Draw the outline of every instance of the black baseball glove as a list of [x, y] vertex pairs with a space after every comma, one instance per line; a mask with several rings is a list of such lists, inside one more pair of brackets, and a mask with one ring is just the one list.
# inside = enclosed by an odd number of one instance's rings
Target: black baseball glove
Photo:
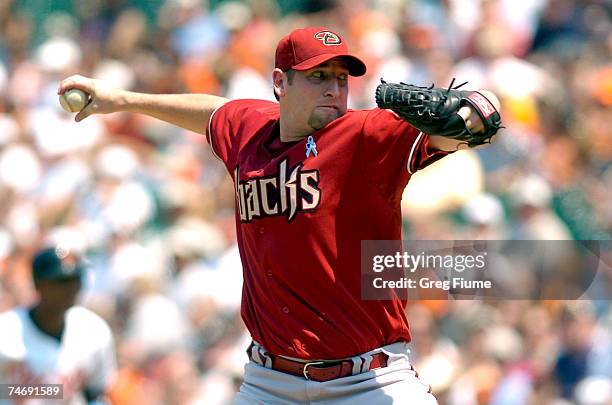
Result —
[[[463, 91], [457, 90], [467, 82], [453, 88], [454, 78], [448, 88], [423, 87], [402, 83], [388, 83], [381, 79], [381, 83], [376, 90], [376, 101], [379, 108], [392, 110], [402, 118], [421, 131], [431, 135], [438, 135], [466, 142], [470, 147], [489, 143], [491, 139], [501, 127], [501, 117], [494, 105], [482, 94], [475, 91]], [[456, 113], [465, 105], [472, 106], [483, 122], [484, 130], [474, 134], [467, 128], [464, 119]]]

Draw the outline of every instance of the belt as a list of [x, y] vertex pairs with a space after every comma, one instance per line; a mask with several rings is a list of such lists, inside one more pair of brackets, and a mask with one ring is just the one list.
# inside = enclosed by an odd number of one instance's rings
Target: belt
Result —
[[[353, 375], [353, 370], [354, 362], [350, 359], [341, 360], [321, 361], [303, 362], [289, 359], [279, 356], [265, 353], [271, 360], [271, 369], [293, 375], [303, 377], [311, 381], [323, 382]], [[387, 366], [388, 355], [382, 352], [371, 355], [372, 359], [367, 370], [361, 370], [363, 372]], [[251, 352], [249, 349], [249, 356]]]

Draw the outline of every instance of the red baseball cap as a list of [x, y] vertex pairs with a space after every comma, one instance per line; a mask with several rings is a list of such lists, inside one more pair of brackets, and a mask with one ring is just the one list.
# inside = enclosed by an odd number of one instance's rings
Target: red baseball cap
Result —
[[336, 33], [324, 27], [308, 27], [301, 29], [297, 29], [281, 39], [277, 45], [275, 57], [275, 67], [285, 71], [290, 69], [299, 70], [308, 70], [333, 58], [342, 57], [348, 64], [349, 74], [353, 76], [361, 76], [365, 74], [366, 70], [365, 64], [358, 58], [348, 53], [348, 48], [344, 40]]

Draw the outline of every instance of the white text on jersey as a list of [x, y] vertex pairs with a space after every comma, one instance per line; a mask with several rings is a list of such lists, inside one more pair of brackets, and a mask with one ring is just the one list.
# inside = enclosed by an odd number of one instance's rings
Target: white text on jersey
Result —
[[288, 168], [288, 159], [286, 158], [278, 164], [278, 170], [275, 175], [255, 178], [240, 182], [240, 170], [238, 165], [235, 169], [234, 176], [236, 187], [236, 194], [241, 222], [249, 222], [253, 219], [271, 216], [286, 215], [289, 222], [293, 220], [298, 212], [308, 212], [317, 208], [321, 198], [321, 191], [318, 187], [319, 179], [319, 170], [302, 170], [303, 163], [298, 164], [292, 168]]

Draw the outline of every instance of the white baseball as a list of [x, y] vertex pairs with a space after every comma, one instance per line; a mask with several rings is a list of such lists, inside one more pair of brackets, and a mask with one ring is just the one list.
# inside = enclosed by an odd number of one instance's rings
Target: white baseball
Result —
[[62, 107], [65, 111], [70, 112], [78, 112], [82, 110], [87, 104], [89, 100], [89, 95], [83, 91], [75, 88], [68, 90], [59, 96], [59, 100]]

